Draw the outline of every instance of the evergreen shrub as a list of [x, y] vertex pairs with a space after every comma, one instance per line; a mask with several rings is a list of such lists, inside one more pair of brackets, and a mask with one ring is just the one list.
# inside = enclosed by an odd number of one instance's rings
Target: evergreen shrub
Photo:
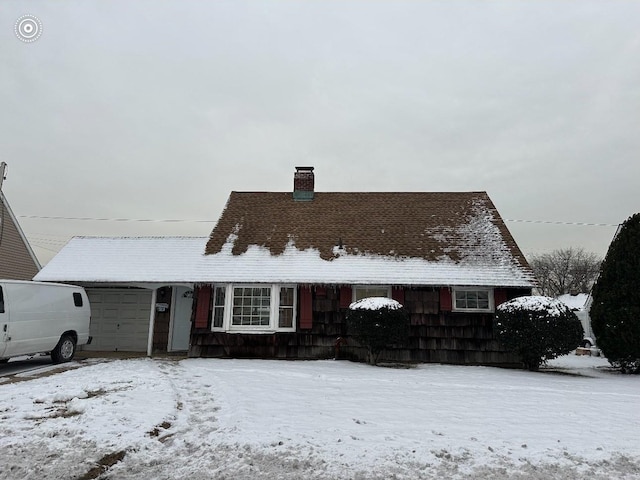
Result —
[[575, 313], [565, 304], [558, 300], [543, 296], [529, 296], [514, 299], [501, 304], [497, 307], [494, 321], [494, 331], [499, 341], [507, 350], [515, 352], [520, 355], [525, 368], [533, 371], [538, 370], [539, 366], [549, 360], [568, 353], [578, 347], [583, 337], [583, 328]]
[[348, 334], [352, 336], [363, 346], [367, 348], [367, 363], [375, 365], [382, 350], [394, 344], [401, 344], [408, 339], [410, 331], [410, 321], [408, 312], [399, 303], [392, 300], [380, 298], [366, 298], [352, 304], [346, 316]]
[[592, 292], [593, 301], [590, 311], [592, 328], [596, 338], [596, 343], [613, 366], [619, 367], [623, 373], [640, 373], [640, 212], [629, 218], [621, 227], [609, 248], [601, 268], [600, 275]]

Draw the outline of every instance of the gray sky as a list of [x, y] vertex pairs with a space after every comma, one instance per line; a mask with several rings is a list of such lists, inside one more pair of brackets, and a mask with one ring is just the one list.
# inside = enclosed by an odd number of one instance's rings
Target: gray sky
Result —
[[[116, 0], [3, 1], [0, 10], [0, 159], [10, 166], [3, 190], [43, 263], [73, 235], [208, 235], [232, 190], [290, 191], [295, 165], [315, 165], [317, 191], [487, 191], [504, 219], [552, 222], [618, 224], [639, 210], [640, 174], [640, 1], [397, 1], [276, 1]], [[604, 255], [616, 227], [506, 222], [525, 255], [573, 246]], [[14, 35], [14, 22], [25, 13], [39, 17], [44, 31], [37, 41], [25, 44]], [[21, 216], [207, 220], [212, 222], [157, 223], [34, 219]]]

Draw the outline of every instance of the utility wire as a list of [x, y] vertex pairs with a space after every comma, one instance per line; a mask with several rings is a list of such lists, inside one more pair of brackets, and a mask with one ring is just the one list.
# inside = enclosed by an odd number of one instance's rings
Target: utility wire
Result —
[[[197, 220], [175, 219], [141, 219], [119, 218], [105, 218], [83, 217], [44, 216], [30, 215], [19, 215], [20, 218], [33, 219], [62, 220], [89, 221], [103, 221], [126, 222], [166, 223], [216, 223], [216, 220]], [[535, 220], [513, 219], [503, 219], [507, 222], [521, 223], [542, 224], [567, 225], [574, 226], [587, 226], [610, 227], [618, 227], [620, 224], [591, 223], [585, 222], [573, 222], [557, 221]]]
[[544, 224], [564, 225], [583, 226], [588, 226], [611, 227], [619, 227], [620, 224], [611, 224], [597, 223], [575, 222], [554, 221], [534, 220], [510, 219], [504, 219], [505, 221], [510, 222], [521, 223]]
[[137, 222], [160, 223], [216, 223], [216, 220], [196, 220], [174, 219], [141, 219], [119, 218], [104, 218], [82, 217], [45, 216], [27, 215], [19, 215], [20, 218], [35, 219], [65, 220], [92, 221], [104, 221], [127, 222]]
[[59, 251], [60, 250], [55, 250], [38, 244], [32, 241], [31, 240], [30, 245], [46, 250], [51, 252], [58, 253]]

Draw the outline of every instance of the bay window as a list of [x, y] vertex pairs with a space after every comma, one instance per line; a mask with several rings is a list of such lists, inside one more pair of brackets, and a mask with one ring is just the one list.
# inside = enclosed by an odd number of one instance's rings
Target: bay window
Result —
[[276, 331], [295, 331], [296, 321], [296, 312], [297, 290], [295, 286], [274, 284], [264, 285], [225, 284], [227, 285], [215, 285], [212, 314], [212, 330], [242, 333], [268, 333]]

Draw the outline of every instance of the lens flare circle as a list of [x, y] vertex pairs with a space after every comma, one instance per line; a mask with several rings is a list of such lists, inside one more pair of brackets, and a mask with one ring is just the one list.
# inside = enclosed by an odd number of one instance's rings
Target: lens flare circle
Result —
[[34, 15], [23, 15], [16, 21], [14, 29], [17, 37], [20, 40], [27, 43], [35, 41], [42, 35], [42, 22]]

